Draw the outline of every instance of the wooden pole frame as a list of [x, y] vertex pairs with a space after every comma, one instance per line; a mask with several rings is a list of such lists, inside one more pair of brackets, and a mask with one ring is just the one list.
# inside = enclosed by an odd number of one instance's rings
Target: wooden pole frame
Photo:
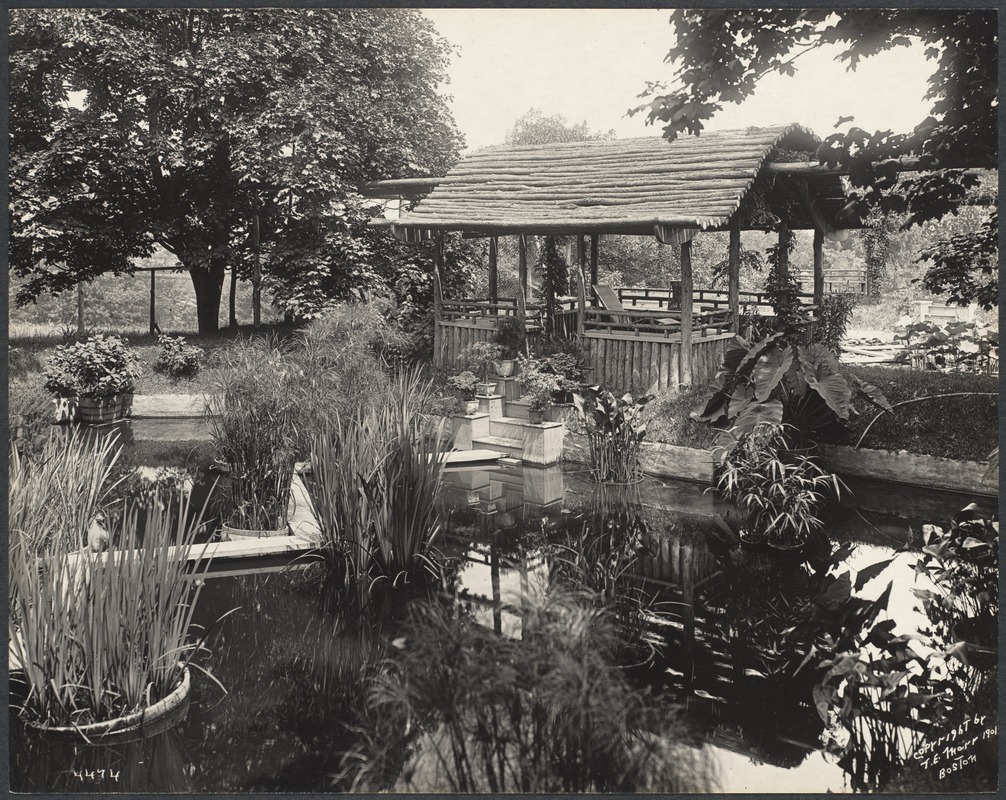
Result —
[[521, 350], [525, 355], [529, 354], [528, 350], [526, 324], [526, 307], [528, 291], [527, 244], [524, 234], [518, 234], [518, 284], [517, 313], [519, 325], [518, 336]]
[[[599, 234], [593, 232], [590, 236], [590, 282], [591, 286], [598, 284], [598, 261], [599, 239]], [[592, 306], [596, 301], [592, 296]]]
[[576, 235], [577, 260], [578, 296], [578, 308], [577, 333], [580, 346], [583, 348], [585, 341], [584, 330], [585, 332], [586, 298], [585, 253], [584, 241], [582, 235]]

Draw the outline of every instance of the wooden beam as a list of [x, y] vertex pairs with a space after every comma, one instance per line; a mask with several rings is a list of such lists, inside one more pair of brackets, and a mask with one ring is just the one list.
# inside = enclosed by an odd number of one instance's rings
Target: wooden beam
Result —
[[434, 332], [434, 365], [443, 367], [443, 331], [442, 327], [443, 309], [442, 278], [441, 274], [443, 255], [442, 245], [443, 239], [442, 234], [438, 232], [434, 238], [434, 249], [433, 292], [435, 325]]
[[488, 271], [489, 293], [490, 300], [494, 303], [498, 301], [498, 237], [492, 235], [489, 240], [489, 256]]
[[690, 386], [692, 382], [692, 336], [693, 314], [693, 280], [691, 256], [691, 240], [681, 242], [680, 251], [681, 286], [681, 350], [679, 360], [679, 383], [684, 386]]
[[734, 333], [739, 333], [739, 292], [740, 282], [739, 278], [740, 266], [741, 236], [739, 218], [736, 214], [731, 221], [729, 236], [728, 281], [728, 299], [732, 320], [732, 329]]
[[815, 230], [813, 242], [813, 270], [814, 274], [813, 293], [813, 301], [815, 305], [820, 306], [823, 300], [824, 290], [823, 249], [824, 233], [819, 230]]
[[596, 285], [598, 281], [598, 259], [599, 237], [597, 233], [590, 234], [590, 279], [591, 285]]
[[84, 299], [83, 282], [78, 282], [77, 287], [77, 334], [83, 334], [85, 329], [84, 322]]

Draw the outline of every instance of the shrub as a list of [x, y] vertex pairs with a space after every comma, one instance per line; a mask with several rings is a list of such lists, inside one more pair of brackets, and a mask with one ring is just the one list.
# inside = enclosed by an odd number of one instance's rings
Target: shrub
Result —
[[851, 294], [831, 294], [824, 297], [813, 326], [813, 341], [823, 344], [837, 356], [840, 352], [840, 344], [845, 335], [855, 307], [857, 298]]
[[[182, 671], [200, 647], [189, 639], [193, 613], [203, 581], [189, 579], [190, 564], [186, 557], [192, 542], [192, 533], [181, 529], [185, 515], [180, 516], [174, 536], [170, 519], [156, 506], [147, 514], [145, 543], [141, 548], [135, 512], [127, 515], [119, 543], [112, 542], [108, 554], [59, 554], [41, 562], [19, 535], [11, 539], [11, 650], [23, 668], [29, 692], [17, 714], [23, 719], [55, 726], [80, 725], [114, 719], [145, 708], [170, 694], [178, 685]], [[38, 539], [38, 531], [30, 531], [27, 539]], [[182, 558], [173, 545], [182, 542]]]
[[585, 425], [589, 445], [588, 464], [592, 477], [598, 481], [629, 482], [638, 478], [640, 474], [638, 452], [646, 433], [646, 424], [642, 417], [642, 410], [653, 396], [647, 395], [637, 399], [627, 393], [619, 398], [598, 386], [589, 386], [574, 394], [574, 403]]
[[657, 393], [647, 407], [645, 418], [647, 425], [647, 436], [649, 440], [685, 447], [708, 449], [714, 447], [717, 433], [715, 428], [691, 419], [690, 412], [706, 394], [708, 388], [703, 385], [695, 385], [674, 390], [665, 390]]
[[160, 350], [154, 367], [156, 371], [166, 373], [172, 378], [193, 377], [199, 370], [204, 354], [204, 349], [188, 344], [182, 336], [173, 337], [161, 334], [158, 338]]
[[36, 451], [44, 444], [45, 438], [53, 420], [53, 399], [39, 387], [37, 383], [18, 380], [12, 380], [8, 386], [8, 413], [10, 429], [9, 445], [18, 447], [23, 453]]
[[57, 345], [44, 371], [45, 379], [45, 388], [61, 397], [85, 396], [108, 397], [121, 393], [130, 393], [134, 391], [140, 371], [137, 359], [128, 346], [120, 337], [99, 335], [77, 343]]
[[460, 355], [460, 362], [481, 378], [483, 382], [488, 382], [495, 373], [495, 364], [504, 357], [504, 349], [497, 343], [486, 341], [477, 341], [465, 348]]

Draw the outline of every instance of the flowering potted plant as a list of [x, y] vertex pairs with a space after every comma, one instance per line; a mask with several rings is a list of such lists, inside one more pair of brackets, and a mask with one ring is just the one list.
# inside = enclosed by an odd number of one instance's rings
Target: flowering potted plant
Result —
[[98, 335], [81, 342], [58, 346], [45, 369], [45, 388], [57, 395], [57, 401], [71, 399], [75, 401], [82, 421], [89, 424], [100, 424], [124, 418], [131, 407], [133, 394], [140, 372], [139, 361], [121, 337]]

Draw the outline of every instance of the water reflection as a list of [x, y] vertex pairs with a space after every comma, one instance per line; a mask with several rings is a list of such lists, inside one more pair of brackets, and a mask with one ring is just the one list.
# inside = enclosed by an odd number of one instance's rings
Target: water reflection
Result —
[[[572, 652], [586, 652], [572, 632], [589, 628], [598, 613], [610, 628], [603, 649], [607, 662], [620, 665], [611, 704], [634, 708], [636, 733], [618, 740], [646, 748], [647, 758], [690, 765], [655, 790], [713, 786], [723, 791], [848, 791], [907, 786], [920, 733], [885, 719], [865, 717], [843, 742], [815, 706], [814, 687], [822, 675], [803, 663], [815, 638], [800, 633], [819, 605], [822, 577], [803, 564], [734, 549], [716, 516], [729, 512], [698, 486], [650, 481], [627, 487], [605, 487], [555, 468], [474, 470], [450, 473], [445, 534], [438, 545], [445, 566], [441, 591], [433, 596], [368, 595], [368, 602], [332, 603], [311, 568], [209, 579], [196, 620], [206, 625], [237, 606], [213, 637], [209, 667], [229, 690], [226, 696], [198, 675], [188, 717], [169, 733], [130, 746], [92, 748], [45, 744], [12, 729], [12, 773], [17, 791], [323, 791], [356, 789], [444, 791], [451, 788], [644, 788], [611, 773], [570, 772], [549, 783], [555, 770], [520, 774], [524, 756], [549, 739], [566, 743], [570, 764], [584, 765], [586, 749], [598, 745], [543, 724], [536, 732], [524, 725], [540, 712], [520, 671], [539, 661], [552, 667]], [[895, 553], [918, 523], [844, 508], [828, 529], [833, 540], [859, 542], [841, 558], [851, 575], [891, 558], [856, 594], [875, 602], [892, 582], [887, 613], [891, 635], [927, 633], [936, 648], [952, 646], [960, 622], [923, 603], [912, 590], [934, 588], [911, 569], [918, 551]], [[961, 708], [995, 708], [995, 671], [949, 660], [946, 674], [966, 699]], [[471, 769], [450, 767], [452, 742], [494, 759]], [[576, 594], [576, 607], [543, 613], [550, 587]], [[81, 784], [74, 770], [117, 769], [119, 783]], [[653, 717], [653, 708], [675, 723], [666, 740]], [[460, 708], [461, 734], [450, 731], [449, 708]], [[422, 670], [435, 662], [447, 670], [438, 675]], [[568, 699], [554, 701], [572, 719]], [[916, 789], [940, 788], [931, 781], [914, 784]], [[447, 775], [436, 754], [447, 758]]]

